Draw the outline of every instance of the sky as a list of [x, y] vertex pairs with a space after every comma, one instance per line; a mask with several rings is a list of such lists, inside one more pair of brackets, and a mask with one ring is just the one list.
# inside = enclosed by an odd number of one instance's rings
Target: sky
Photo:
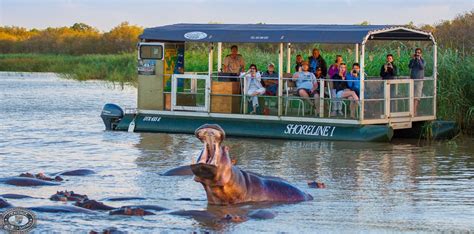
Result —
[[211, 22], [226, 23], [307, 24], [357, 24], [367, 20], [370, 24], [384, 24], [397, 25], [412, 22], [416, 25], [432, 24], [451, 19], [458, 15], [474, 9], [474, 0], [391, 0], [387, 1], [365, 0], [358, 1], [354, 0], [258, 0], [156, 0], [89, 0], [0, 0], [0, 26], [17, 26], [42, 29], [47, 27], [70, 26], [77, 22], [86, 23], [103, 31], [107, 31], [124, 21], [144, 27], [151, 27], [177, 23], [207, 23]]

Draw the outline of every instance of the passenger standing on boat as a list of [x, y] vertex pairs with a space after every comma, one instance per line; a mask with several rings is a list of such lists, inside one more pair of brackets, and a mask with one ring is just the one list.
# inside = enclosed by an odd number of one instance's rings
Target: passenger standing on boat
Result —
[[265, 71], [262, 75], [262, 85], [265, 87], [266, 91], [266, 95], [275, 96], [276, 96], [278, 88], [278, 75], [275, 71], [275, 66], [273, 63], [269, 63], [267, 67], [267, 71]]
[[[351, 118], [355, 119], [355, 111], [358, 104], [359, 99], [357, 95], [353, 90], [349, 89], [348, 85], [346, 81], [346, 64], [342, 62], [339, 66], [339, 72], [332, 77], [333, 81], [334, 88], [336, 89], [336, 97], [341, 99], [342, 98], [346, 98], [350, 100], [351, 100], [350, 107], [351, 114]], [[343, 115], [342, 110], [342, 102], [338, 101], [340, 102], [336, 102], [336, 105], [333, 105], [333, 111], [331, 112], [331, 116], [336, 116], [336, 112], [337, 110], [337, 115]]]
[[[298, 72], [294, 73], [293, 78], [296, 82], [297, 92], [299, 96], [304, 98], [315, 110], [316, 114], [319, 113], [319, 94], [317, 89], [318, 87], [318, 83], [314, 74], [309, 71], [309, 63], [306, 61], [304, 61]], [[314, 102], [310, 100], [314, 97]], [[321, 70], [322, 72], [322, 67]]]
[[415, 79], [414, 84], [414, 115], [415, 117], [417, 112], [419, 101], [420, 103], [420, 98], [422, 95], [423, 86], [423, 82], [424, 74], [425, 62], [423, 58], [422, 57], [422, 52], [421, 48], [415, 48], [415, 53], [409, 63], [409, 68], [411, 69], [410, 76], [411, 79]]
[[329, 76], [330, 77], [334, 76], [337, 72], [338, 74], [339, 66], [342, 62], [343, 64], [343, 60], [342, 55], [336, 55], [336, 58], [334, 64], [332, 64], [329, 68], [328, 72]]
[[238, 54], [238, 48], [236, 45], [232, 45], [231, 48], [231, 54], [227, 55], [224, 60], [223, 64], [223, 68], [224, 72], [229, 73], [241, 74], [239, 73], [245, 71], [245, 61], [242, 55]]
[[391, 54], [387, 54], [386, 59], [386, 63], [383, 65], [382, 66], [380, 72], [380, 76], [384, 79], [394, 79], [397, 75], [397, 68], [395, 64], [394, 63], [393, 55]]
[[319, 67], [321, 67], [323, 76], [326, 77], [327, 75], [327, 66], [326, 62], [320, 54], [320, 53], [319, 49], [315, 48], [314, 48], [312, 52], [312, 56], [308, 57], [308, 60], [310, 68], [309, 71], [313, 73], [315, 73], [316, 69]]
[[249, 96], [252, 103], [253, 111], [249, 114], [256, 114], [256, 110], [259, 105], [258, 100], [258, 96], [264, 94], [266, 89], [262, 86], [261, 81], [261, 76], [259, 72], [257, 72], [257, 67], [254, 63], [249, 66], [249, 70], [245, 73], [241, 75], [245, 80], [245, 94]]
[[296, 57], [296, 63], [295, 70], [296, 72], [299, 71], [300, 66], [301, 67], [303, 60], [304, 62], [302, 55], [298, 54]]
[[352, 70], [346, 74], [346, 79], [349, 80], [348, 85], [348, 87], [352, 90], [356, 92], [357, 96], [360, 96], [360, 67], [359, 63], [353, 63], [352, 68]]

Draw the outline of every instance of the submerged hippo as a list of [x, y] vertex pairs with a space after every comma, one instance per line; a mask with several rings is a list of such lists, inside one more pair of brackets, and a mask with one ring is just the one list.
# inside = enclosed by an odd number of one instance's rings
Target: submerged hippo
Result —
[[179, 166], [175, 168], [170, 169], [161, 174], [163, 176], [192, 176], [193, 174], [190, 165], [185, 165], [183, 166]]
[[50, 200], [57, 201], [82, 201], [88, 199], [87, 195], [85, 195], [74, 193], [74, 191], [69, 191], [65, 190], [67, 191], [57, 191], [56, 194], [52, 195], [50, 198]]
[[296, 202], [312, 200], [312, 196], [300, 190], [294, 186], [283, 180], [275, 177], [267, 177], [261, 176], [255, 173], [249, 173], [242, 170], [232, 164], [229, 154], [229, 148], [221, 145], [225, 137], [225, 131], [218, 125], [210, 124], [206, 124], [195, 130], [195, 136], [204, 143], [204, 148], [198, 159], [196, 164], [190, 165], [195, 176], [194, 180], [202, 184], [206, 192], [209, 204], [222, 205], [233, 204], [247, 202]]
[[54, 213], [79, 213], [92, 214], [96, 214], [96, 212], [91, 210], [79, 207], [64, 205], [56, 205], [52, 206], [42, 206], [32, 207], [28, 207], [26, 208], [37, 212]]
[[64, 180], [59, 176], [55, 176], [54, 178], [46, 176], [44, 173], [33, 174], [28, 172], [26, 173], [22, 173], [18, 176], [21, 177], [23, 177], [34, 178], [47, 181], [55, 181], [59, 182]]
[[76, 170], [63, 171], [55, 173], [53, 173], [53, 175], [60, 176], [84, 176], [93, 174], [97, 173], [95, 171], [88, 169], [74, 169]]
[[11, 185], [20, 186], [51, 186], [60, 185], [60, 183], [56, 182], [43, 180], [35, 178], [25, 177], [9, 177], [5, 178], [0, 178], [0, 182]]
[[4, 199], [2, 198], [0, 198], [0, 209], [5, 208], [7, 208], [14, 207]]
[[8, 199], [22, 199], [35, 198], [27, 195], [15, 194], [0, 194], [0, 197]]

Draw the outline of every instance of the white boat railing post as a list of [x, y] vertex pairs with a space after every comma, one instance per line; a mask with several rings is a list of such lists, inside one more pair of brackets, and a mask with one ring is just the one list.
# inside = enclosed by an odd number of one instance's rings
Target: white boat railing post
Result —
[[221, 72], [222, 66], [222, 42], [218, 42], [217, 45], [217, 71], [220, 72]]
[[290, 73], [291, 71], [291, 43], [287, 43], [287, 56], [286, 73]]
[[242, 97], [243, 101], [243, 114], [247, 114], [248, 108], [247, 91], [248, 90], [244, 87], [247, 87], [247, 78], [243, 75], [239, 76], [240, 82], [243, 82], [243, 88], [242, 93], [243, 93]]
[[320, 100], [319, 105], [319, 117], [324, 117], [324, 97], [325, 83], [325, 79], [320, 79], [319, 88], [321, 94], [319, 95]]
[[[432, 35], [431, 34], [431, 38], [433, 43], [433, 75], [434, 81], [433, 88], [434, 86], [433, 95], [433, 114], [436, 119], [437, 112], [436, 114], [437, 92], [437, 44]], [[423, 80], [422, 82], [424, 82]]]
[[214, 47], [213, 43], [210, 43], [209, 46], [208, 63], [208, 70], [209, 76], [211, 76], [213, 71], [213, 48], [214, 50], [213, 45]]
[[210, 112], [210, 100], [212, 92], [211, 87], [211, 83], [213, 68], [213, 45], [214, 47], [213, 43], [210, 43], [209, 46], [209, 56], [208, 54], [209, 59], [208, 64], [209, 82], [206, 82], [206, 91], [205, 93], [207, 101], [205, 102], [209, 105], [206, 105], [207, 112]]
[[283, 74], [283, 43], [279, 43], [279, 52], [278, 71], [279, 78], [278, 93], [278, 116], [281, 116], [282, 114], [282, 97], [283, 91], [282, 86], [283, 82], [282, 78]]
[[[359, 104], [359, 120], [362, 122], [364, 119], [364, 106], [365, 102], [364, 102], [365, 82], [365, 41], [361, 44], [360, 63], [360, 77]], [[356, 47], [357, 49], [358, 47], [358, 43]]]
[[174, 111], [176, 105], [177, 91], [177, 81], [176, 74], [173, 74], [171, 77], [171, 81], [172, 85], [171, 90], [171, 105], [170, 110], [173, 111]]
[[358, 64], [359, 60], [359, 45], [357, 42], [355, 45], [355, 62], [357, 62]]

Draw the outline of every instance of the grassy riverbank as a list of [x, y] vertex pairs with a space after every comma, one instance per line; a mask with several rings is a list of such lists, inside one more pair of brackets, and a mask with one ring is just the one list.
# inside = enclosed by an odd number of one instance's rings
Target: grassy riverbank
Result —
[[24, 54], [4, 54], [0, 55], [0, 71], [42, 72], [52, 72], [62, 74], [67, 77], [79, 80], [104, 80], [125, 83], [132, 83], [136, 81], [136, 59], [134, 54], [107, 55], [83, 55], [79, 56], [67, 55]]
[[[47, 72], [53, 72], [62, 74], [66, 77], [81, 80], [103, 80], [122, 83], [130, 83], [135, 84], [137, 79], [135, 53], [114, 55], [83, 55], [79, 56], [65, 55], [21, 54], [6, 54], [0, 55], [0, 71]], [[439, 51], [438, 60], [438, 84], [437, 88], [438, 100], [437, 118], [448, 120], [456, 120], [467, 132], [474, 133], [474, 56], [463, 56], [452, 50]], [[276, 53], [246, 49], [242, 49], [241, 53], [247, 58], [247, 65], [254, 62], [262, 71], [268, 62], [277, 63], [278, 58]], [[185, 65], [187, 71], [207, 71], [207, 54], [197, 51], [186, 52]], [[376, 50], [368, 53], [366, 71], [369, 76], [378, 76], [380, 65], [384, 63], [385, 55], [390, 51]], [[400, 75], [408, 75], [408, 63], [410, 55], [407, 49], [407, 52], [393, 53], [400, 70]], [[342, 54], [348, 64], [352, 64], [353, 51], [346, 50], [342, 52], [325, 52], [324, 56], [329, 66], [336, 54]], [[432, 75], [429, 52], [425, 52], [427, 62], [428, 60], [427, 76]], [[308, 51], [298, 51], [294, 54], [300, 53], [306, 55]]]

